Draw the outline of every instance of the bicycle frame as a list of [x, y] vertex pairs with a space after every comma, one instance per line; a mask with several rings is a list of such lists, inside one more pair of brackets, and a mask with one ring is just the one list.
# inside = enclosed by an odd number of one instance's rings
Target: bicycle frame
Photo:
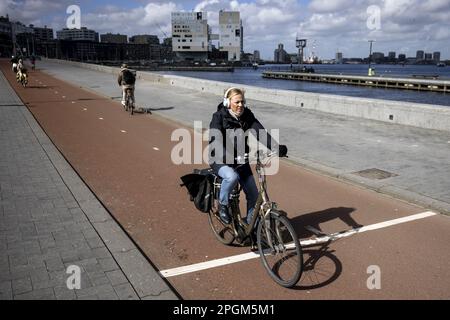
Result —
[[[259, 153], [257, 157], [256, 169], [258, 176], [259, 192], [252, 217], [252, 218], [249, 224], [244, 223], [240, 214], [239, 202], [240, 192], [242, 188], [239, 184], [230, 195], [231, 199], [230, 205], [232, 213], [233, 219], [237, 219], [238, 224], [243, 230], [246, 237], [250, 236], [256, 226], [257, 219], [261, 217], [263, 222], [267, 216], [272, 210], [277, 208], [276, 203], [270, 201], [267, 191], [265, 169], [264, 169], [268, 162], [264, 164], [261, 161]], [[215, 190], [220, 191], [220, 185], [216, 182], [214, 184]], [[272, 153], [267, 158], [268, 161], [276, 153]]]

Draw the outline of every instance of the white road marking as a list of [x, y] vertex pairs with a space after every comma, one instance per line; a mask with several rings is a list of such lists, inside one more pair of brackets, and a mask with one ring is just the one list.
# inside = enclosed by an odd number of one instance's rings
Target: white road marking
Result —
[[122, 133], [126, 133], [126, 131], [125, 130], [121, 130]]
[[104, 120], [101, 116], [99, 119], [100, 120]]
[[83, 108], [83, 111], [87, 111], [88, 109], [87, 108]]
[[154, 150], [159, 151], [160, 149], [156, 147], [153, 147]]
[[[299, 242], [303, 246], [308, 246], [335, 240], [351, 236], [356, 234], [388, 227], [391, 226], [437, 215], [435, 212], [429, 211], [417, 214], [383, 222], [365, 226], [340, 233], [337, 233], [314, 239], [310, 239]], [[259, 253], [251, 252], [247, 253], [213, 260], [190, 265], [159, 271], [160, 275], [166, 278], [204, 270], [212, 268], [227, 265], [260, 257]], [[287, 248], [293, 248], [293, 245], [288, 245]]]

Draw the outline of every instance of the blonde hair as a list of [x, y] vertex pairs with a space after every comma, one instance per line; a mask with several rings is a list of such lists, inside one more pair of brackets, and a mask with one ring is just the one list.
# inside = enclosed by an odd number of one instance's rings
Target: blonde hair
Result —
[[225, 99], [229, 99], [234, 96], [237, 95], [242, 95], [244, 98], [245, 93], [246, 92], [242, 89], [234, 87], [231, 87], [225, 92], [224, 97]]

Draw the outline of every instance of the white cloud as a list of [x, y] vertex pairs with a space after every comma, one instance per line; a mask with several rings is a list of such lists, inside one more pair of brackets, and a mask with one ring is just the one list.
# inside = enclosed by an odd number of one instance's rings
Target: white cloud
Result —
[[[214, 33], [218, 32], [218, 12], [223, 9], [240, 11], [244, 29], [244, 49], [248, 52], [259, 49], [265, 58], [271, 58], [278, 43], [283, 43], [288, 52], [296, 52], [295, 37], [297, 33], [307, 38], [310, 45], [315, 39], [317, 44], [316, 52], [326, 58], [334, 57], [335, 49], [346, 50], [343, 56], [366, 56], [367, 39], [374, 39], [376, 50], [395, 51], [400, 52], [406, 48], [412, 52], [427, 47], [431, 50], [443, 51], [442, 57], [450, 58], [450, 0], [311, 0], [307, 3], [303, 0], [207, 0], [189, 1], [189, 9], [186, 1], [180, 0], [160, 1], [138, 0], [139, 5], [131, 9], [124, 9], [119, 2], [115, 1], [94, 11], [84, 11], [86, 7], [92, 7], [92, 0], [79, 0], [82, 11], [82, 24], [101, 33], [111, 32], [131, 35], [144, 33], [158, 35], [161, 39], [164, 33], [171, 36], [171, 11], [191, 10], [208, 12], [208, 21]], [[56, 30], [63, 28], [67, 17], [65, 9], [73, 0], [54, 1], [50, 0], [0, 0], [0, 16], [8, 13], [13, 20], [18, 20], [26, 24], [50, 25]], [[369, 30], [367, 26], [368, 13], [367, 8], [373, 4], [381, 9], [381, 30]]]

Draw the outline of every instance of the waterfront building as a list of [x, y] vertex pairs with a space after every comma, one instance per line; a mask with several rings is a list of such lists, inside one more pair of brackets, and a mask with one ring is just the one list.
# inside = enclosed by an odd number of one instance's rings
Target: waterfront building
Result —
[[219, 13], [219, 27], [220, 31], [219, 36], [219, 50], [224, 51], [228, 53], [228, 61], [240, 61], [243, 50], [243, 32], [242, 21], [240, 18], [240, 12], [236, 11], [225, 11], [221, 10]]
[[44, 26], [44, 28], [38, 27], [34, 27], [34, 36], [36, 40], [41, 41], [50, 41], [54, 39], [54, 33], [52, 28], [47, 28], [47, 26]]
[[99, 42], [99, 34], [93, 30], [88, 29], [85, 27], [81, 27], [80, 29], [74, 28], [70, 29], [68, 28], [64, 28], [61, 30], [57, 31], [57, 39], [61, 40], [65, 40], [86, 41]]
[[388, 61], [391, 62], [395, 62], [396, 58], [396, 52], [392, 52], [392, 51], [388, 53]]
[[280, 43], [278, 46], [278, 47], [274, 52], [274, 62], [277, 63], [289, 63], [290, 61], [289, 55], [288, 54], [284, 49], [284, 45]]
[[260, 55], [260, 51], [258, 50], [254, 50], [253, 56], [253, 60], [256, 62], [259, 62], [261, 59]]
[[385, 57], [384, 53], [380, 52], [374, 52], [372, 55], [371, 61], [376, 63], [380, 63], [383, 62], [383, 61]]
[[343, 62], [343, 54], [342, 52], [338, 52], [336, 53], [335, 62], [338, 64], [342, 64]]
[[0, 16], [0, 57], [10, 57], [12, 54], [13, 49], [11, 24], [9, 20], [9, 16], [7, 15], [6, 17]]
[[208, 52], [211, 51], [211, 45], [209, 37], [210, 30], [208, 25], [206, 12], [172, 12], [171, 16], [172, 24], [172, 49], [176, 59], [179, 60], [208, 60]]
[[420, 50], [419, 49], [416, 53], [416, 60], [417, 62], [423, 60], [424, 60], [424, 51]]
[[434, 52], [433, 55], [433, 61], [437, 63], [441, 62], [440, 61], [441, 52], [440, 54], [440, 52]]
[[406, 55], [404, 54], [399, 54], [398, 59], [399, 62], [405, 62], [406, 60]]
[[431, 53], [425, 53], [425, 61], [432, 61], [433, 59], [433, 57]]
[[100, 35], [100, 39], [102, 43], [119, 43], [126, 44], [128, 41], [127, 35], [117, 34], [108, 33], [106, 34], [102, 34]]
[[149, 44], [158, 45], [160, 44], [159, 39], [156, 35], [135, 35], [131, 37], [130, 38], [129, 42], [131, 43], [140, 44]]

